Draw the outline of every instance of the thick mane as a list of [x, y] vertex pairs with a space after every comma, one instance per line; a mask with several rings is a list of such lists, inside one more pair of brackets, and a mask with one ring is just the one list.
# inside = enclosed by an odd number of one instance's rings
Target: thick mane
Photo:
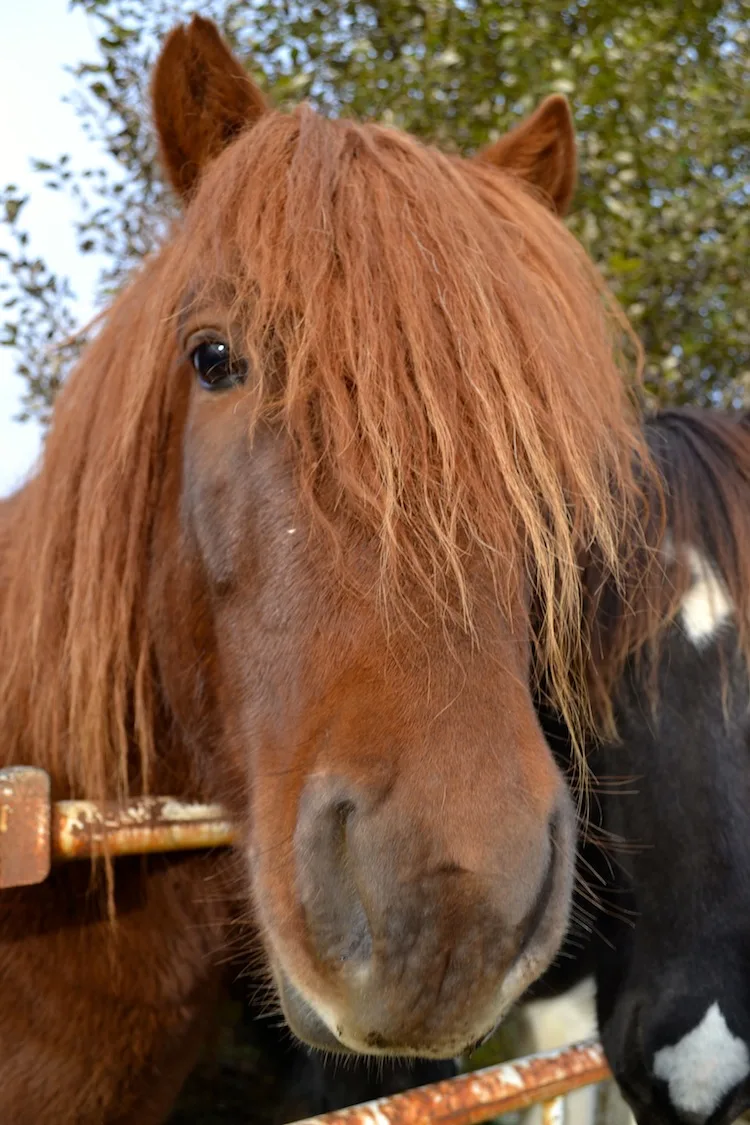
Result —
[[295, 447], [300, 489], [317, 523], [342, 548], [350, 527], [378, 544], [378, 591], [385, 608], [401, 611], [419, 591], [454, 622], [472, 628], [471, 572], [478, 560], [490, 569], [502, 603], [511, 608], [526, 578], [537, 609], [537, 662], [548, 671], [551, 695], [575, 731], [587, 720], [580, 558], [594, 547], [615, 579], [627, 564], [622, 544], [634, 542], [639, 490], [632, 467], [649, 461], [627, 399], [621, 354], [622, 320], [611, 307], [595, 269], [561, 223], [510, 175], [445, 156], [389, 129], [323, 120], [305, 107], [292, 115], [268, 113], [215, 160], [169, 245], [127, 287], [60, 396], [40, 473], [14, 502], [4, 574], [0, 703], [6, 760], [38, 762], [78, 794], [118, 794], [147, 785], [158, 704], [146, 603], [153, 522], [169, 443], [177, 443], [191, 375], [175, 352], [179, 316], [219, 290], [241, 328], [261, 406], [256, 415], [286, 428]]
[[149, 762], [153, 755], [157, 706], [147, 608], [150, 537], [165, 467], [165, 446], [176, 404], [174, 381], [168, 378], [176, 354], [163, 299], [169, 252], [147, 265], [113, 305], [101, 329], [58, 398], [39, 474], [8, 502], [0, 567], [0, 723], [3, 763], [37, 764], [51, 771], [55, 793], [114, 798], [148, 787]]
[[[665, 485], [667, 517], [672, 549], [679, 558], [685, 548], [696, 547], [721, 576], [735, 609], [741, 644], [746, 648], [750, 633], [750, 428], [747, 415], [712, 412], [687, 407], [658, 412], [646, 425], [647, 442]], [[689, 569], [678, 581], [678, 597], [682, 596], [686, 584], [693, 580]]]
[[647, 419], [644, 426], [646, 441], [659, 476], [659, 493], [664, 505], [664, 522], [649, 521], [646, 535], [653, 548], [659, 548], [638, 571], [638, 581], [618, 594], [610, 587], [605, 597], [595, 598], [599, 642], [596, 669], [602, 695], [609, 699], [628, 655], [641, 651], [647, 656], [648, 686], [652, 687], [662, 638], [695, 578], [690, 562], [692, 550], [697, 552], [719, 576], [734, 607], [740, 647], [750, 661], [750, 489], [750, 428], [746, 416], [684, 407], [659, 411]]

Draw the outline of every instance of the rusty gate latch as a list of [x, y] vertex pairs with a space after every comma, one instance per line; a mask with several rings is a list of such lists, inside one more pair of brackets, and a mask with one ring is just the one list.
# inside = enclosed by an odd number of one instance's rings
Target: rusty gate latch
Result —
[[50, 802], [50, 776], [42, 769], [19, 766], [0, 770], [0, 889], [42, 883], [49, 874], [53, 863], [105, 855], [112, 856], [180, 851], [228, 846], [234, 841], [236, 831], [222, 805], [190, 803], [164, 796], [135, 798], [122, 804], [76, 800]]
[[0, 888], [40, 883], [48, 876], [51, 864], [50, 827], [50, 779], [45, 771], [29, 767], [14, 767], [0, 770]]

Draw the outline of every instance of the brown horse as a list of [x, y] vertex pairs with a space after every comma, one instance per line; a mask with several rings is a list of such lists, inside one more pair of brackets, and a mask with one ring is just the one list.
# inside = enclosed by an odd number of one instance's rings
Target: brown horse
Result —
[[531, 687], [543, 669], [553, 701], [577, 730], [588, 721], [579, 557], [592, 548], [612, 575], [639, 503], [632, 465], [647, 458], [624, 390], [618, 344], [622, 329], [588, 260], [560, 221], [575, 182], [574, 143], [568, 105], [558, 96], [474, 161], [446, 156], [392, 129], [321, 119], [305, 106], [288, 115], [273, 111], [209, 23], [199, 18], [170, 35], [156, 67], [154, 105], [164, 165], [185, 206], [183, 220], [117, 300], [60, 396], [39, 473], [2, 508], [0, 764], [28, 763], [50, 771], [54, 797], [122, 798], [148, 792], [227, 802], [245, 834], [228, 879], [219, 860], [193, 856], [57, 870], [44, 886], [5, 893], [0, 901], [0, 1120], [13, 1125], [161, 1121], [193, 1059], [226, 941], [230, 895], [256, 929], [289, 1025], [312, 1045], [365, 1052], [451, 1056], [484, 1036], [557, 952], [568, 918], [573, 848], [572, 804], [537, 723]]

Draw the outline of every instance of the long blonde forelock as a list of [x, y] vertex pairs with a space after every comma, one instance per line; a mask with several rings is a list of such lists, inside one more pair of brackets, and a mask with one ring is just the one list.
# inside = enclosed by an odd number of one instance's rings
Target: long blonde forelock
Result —
[[505, 605], [511, 606], [526, 578], [535, 597], [537, 664], [548, 675], [552, 695], [575, 731], [588, 721], [580, 557], [594, 546], [616, 577], [636, 508], [633, 459], [646, 460], [619, 367], [619, 320], [610, 314], [597, 273], [564, 227], [508, 175], [442, 155], [390, 129], [324, 120], [305, 108], [291, 116], [269, 113], [216, 160], [173, 238], [118, 299], [59, 399], [41, 471], [10, 515], [10, 549], [2, 575], [1, 651], [13, 654], [0, 674], [0, 713], [24, 745], [6, 745], [9, 760], [31, 760], [65, 774], [76, 795], [120, 797], [149, 786], [157, 704], [147, 600], [152, 532], [168, 443], [179, 439], [174, 422], [178, 398], [188, 393], [176, 357], [177, 321], [187, 296], [222, 281], [231, 283], [250, 349], [260, 358], [261, 413], [275, 412], [295, 446], [301, 494], [335, 545], [344, 520], [360, 527], [379, 545], [379, 593], [385, 606], [401, 609], [416, 588], [463, 628], [472, 628], [472, 560], [482, 558]]
[[370, 531], [380, 549], [380, 592], [384, 605], [407, 604], [416, 584], [452, 619], [471, 629], [473, 606], [466, 561], [480, 552], [509, 611], [527, 574], [538, 606], [537, 660], [574, 731], [589, 719], [585, 683], [587, 653], [582, 628], [581, 556], [594, 548], [616, 580], [637, 535], [635, 464], [648, 461], [628, 397], [623, 341], [627, 328], [590, 261], [561, 223], [518, 181], [493, 169], [444, 155], [396, 131], [378, 126], [326, 121], [304, 106], [292, 115], [268, 114], [209, 171], [188, 229], [197, 244], [232, 247], [234, 283], [244, 277], [248, 337], [255, 345], [271, 331], [284, 356], [284, 378], [280, 385], [267, 376], [274, 364], [261, 365], [268, 384], [260, 402], [280, 414], [296, 445], [300, 486], [319, 522], [337, 537], [344, 512]]

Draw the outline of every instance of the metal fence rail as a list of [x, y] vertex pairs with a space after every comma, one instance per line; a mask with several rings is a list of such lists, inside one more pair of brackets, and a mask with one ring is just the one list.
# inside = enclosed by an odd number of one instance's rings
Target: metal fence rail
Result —
[[13, 767], [0, 770], [0, 889], [40, 883], [49, 875], [52, 864], [106, 854], [113, 856], [190, 850], [232, 845], [234, 828], [223, 806], [185, 803], [170, 797], [136, 798], [122, 805], [80, 800], [50, 801], [50, 777], [42, 770], [30, 767]]
[[526, 1108], [542, 1101], [544, 1125], [555, 1125], [563, 1119], [563, 1096], [579, 1088], [612, 1078], [600, 1043], [591, 1041], [509, 1062], [367, 1103], [299, 1121], [295, 1125], [431, 1125], [474, 1125], [499, 1115]]

